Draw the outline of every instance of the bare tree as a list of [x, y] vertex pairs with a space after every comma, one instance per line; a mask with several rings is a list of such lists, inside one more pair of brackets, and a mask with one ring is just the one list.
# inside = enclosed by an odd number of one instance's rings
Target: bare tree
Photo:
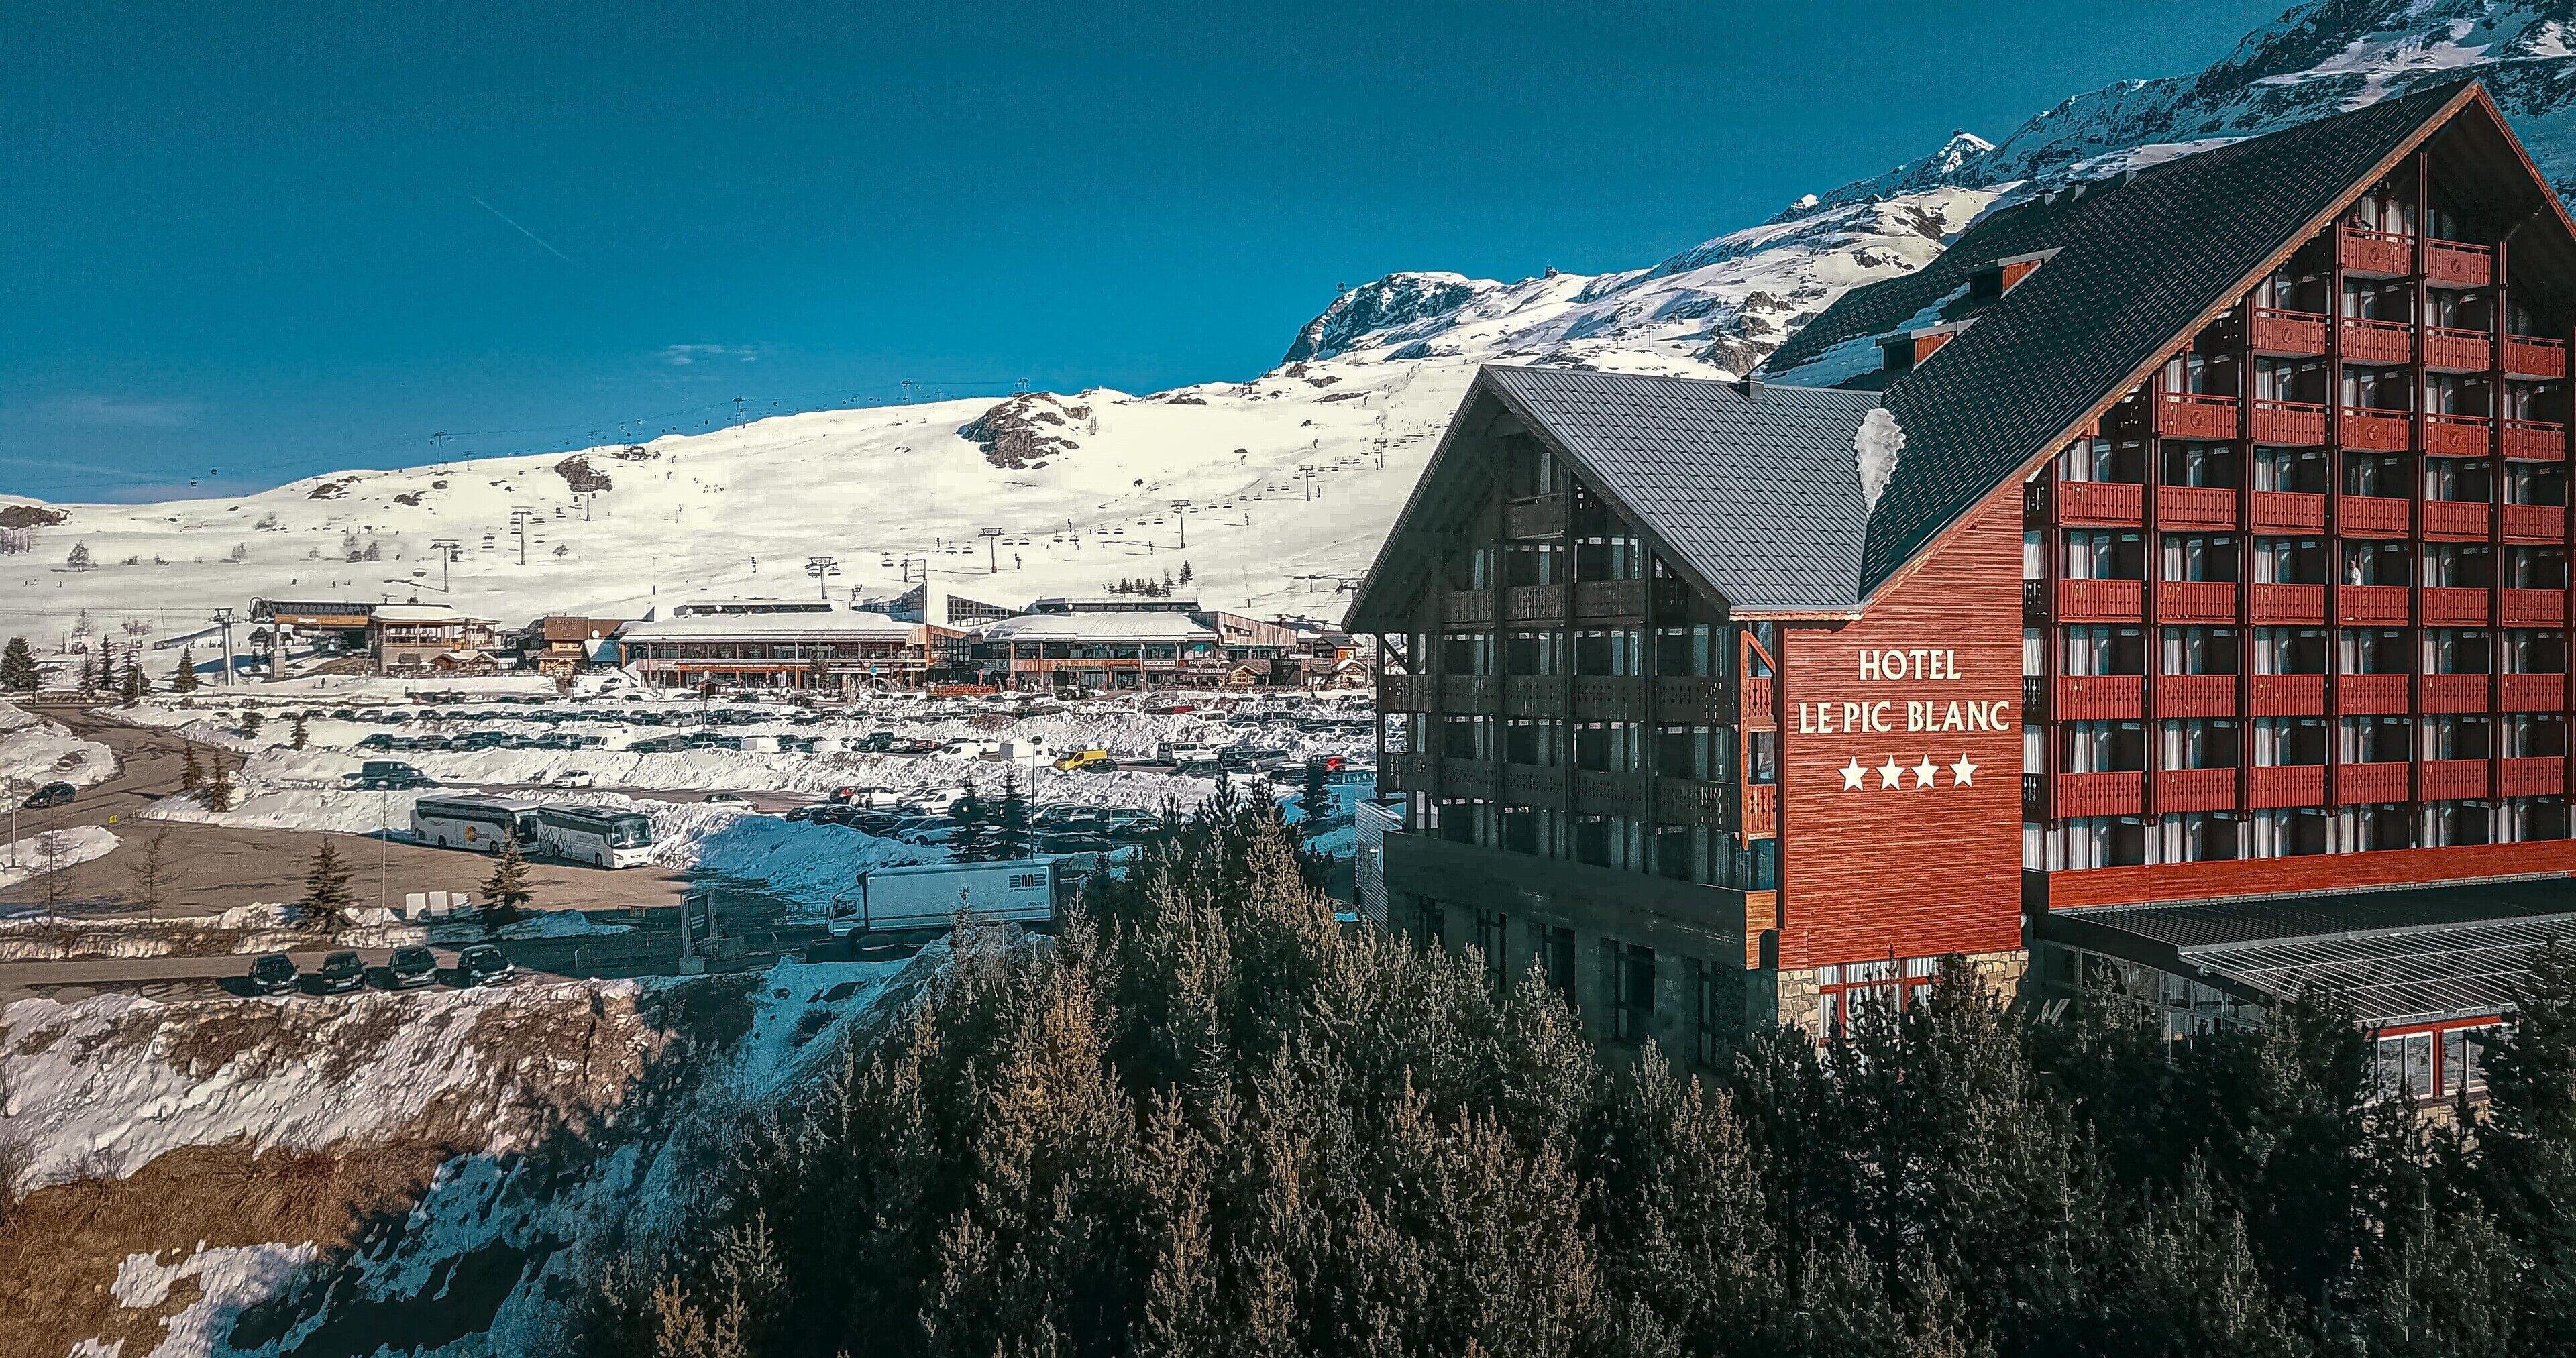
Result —
[[138, 903], [148, 908], [159, 906], [170, 870], [166, 859], [171, 831], [165, 826], [141, 842], [136, 856], [127, 868]]
[[49, 918], [57, 914], [66, 893], [71, 848], [69, 834], [50, 824], [38, 837], [35, 845], [38, 879], [44, 905]]

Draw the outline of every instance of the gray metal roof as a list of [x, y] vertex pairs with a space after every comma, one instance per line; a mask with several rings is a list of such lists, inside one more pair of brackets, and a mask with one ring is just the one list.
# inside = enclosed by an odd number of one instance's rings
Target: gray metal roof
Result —
[[1853, 606], [1868, 512], [1858, 482], [1854, 443], [1861, 420], [1879, 403], [1872, 393], [1549, 368], [1487, 367], [1479, 376], [1523, 422], [1571, 463], [1591, 486], [1655, 536], [1736, 609], [1846, 609]]

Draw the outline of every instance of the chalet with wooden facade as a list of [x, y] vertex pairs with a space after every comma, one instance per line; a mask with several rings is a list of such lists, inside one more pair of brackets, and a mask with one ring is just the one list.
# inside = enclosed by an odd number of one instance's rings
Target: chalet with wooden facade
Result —
[[2503, 1013], [2517, 949], [2576, 921], [2570, 782], [2568, 347], [2576, 317], [2576, 231], [2481, 87], [2454, 84], [1992, 210], [1923, 270], [1846, 294], [1743, 383], [1522, 367], [1481, 373], [1352, 606], [1350, 628], [1379, 635], [1383, 783], [1404, 805], [1382, 853], [1391, 920], [1455, 947], [1480, 946], [1498, 978], [1539, 965], [1609, 1042], [1645, 1039], [1705, 1061], [1764, 1019], [1833, 1029], [1854, 995], [1906, 996], [1950, 953], [2056, 996], [2104, 977], [2177, 1030], [2260, 1020], [2266, 1002], [2312, 983], [2345, 987], [2382, 1037], [2385, 1069], [2429, 1094], [2475, 1084], [2476, 1029]]

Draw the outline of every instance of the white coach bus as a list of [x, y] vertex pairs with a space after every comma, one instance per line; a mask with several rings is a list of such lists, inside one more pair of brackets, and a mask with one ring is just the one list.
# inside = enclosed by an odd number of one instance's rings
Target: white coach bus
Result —
[[535, 802], [509, 798], [468, 796], [464, 797], [423, 797], [414, 804], [411, 815], [411, 833], [426, 844], [498, 854], [508, 840], [515, 837], [525, 850], [537, 842], [539, 805]]
[[653, 840], [651, 820], [643, 813], [604, 807], [548, 805], [537, 809], [536, 842], [545, 852], [574, 862], [587, 863], [603, 868], [624, 868], [646, 863]]

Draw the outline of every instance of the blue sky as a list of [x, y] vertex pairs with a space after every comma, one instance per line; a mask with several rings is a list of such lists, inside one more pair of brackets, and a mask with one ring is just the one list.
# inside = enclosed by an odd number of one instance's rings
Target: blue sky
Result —
[[1468, 4], [441, 5], [40, 3], [0, 20], [0, 491], [68, 500], [227, 493], [341, 467], [574, 446], [749, 412], [897, 401], [902, 395], [1110, 385], [1138, 391], [1263, 371], [1340, 285], [1412, 268], [1504, 277], [1633, 267], [1934, 147], [1956, 127], [1994, 136], [2065, 96], [2120, 78], [2192, 71], [2276, 14], [2283, 0], [2168, 3]]

